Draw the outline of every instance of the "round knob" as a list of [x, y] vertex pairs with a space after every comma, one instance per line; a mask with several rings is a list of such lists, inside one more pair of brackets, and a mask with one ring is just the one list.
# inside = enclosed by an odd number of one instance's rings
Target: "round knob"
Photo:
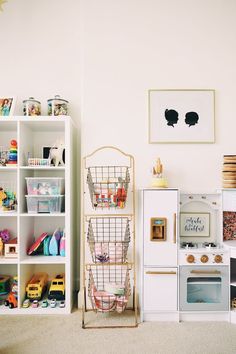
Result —
[[214, 258], [215, 262], [218, 263], [222, 263], [222, 256], [220, 255], [216, 255]]
[[202, 255], [201, 258], [201, 262], [203, 263], [207, 263], [209, 259], [210, 258], [206, 255]]
[[193, 263], [195, 261], [195, 257], [194, 256], [190, 254], [191, 255], [188, 255], [186, 259], [188, 263]]

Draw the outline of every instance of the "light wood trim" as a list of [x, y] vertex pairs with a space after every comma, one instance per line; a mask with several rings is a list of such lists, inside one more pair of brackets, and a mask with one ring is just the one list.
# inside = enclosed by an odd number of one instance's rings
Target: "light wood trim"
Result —
[[206, 270], [205, 271], [203, 270], [193, 270], [189, 273], [194, 274], [221, 274], [221, 271], [215, 270], [210, 271]]
[[153, 275], [175, 275], [178, 273], [175, 271], [146, 271], [146, 274]]
[[173, 225], [174, 223], [173, 232], [173, 243], [176, 244], [176, 213], [174, 213], [174, 220]]
[[129, 158], [130, 165], [127, 167], [132, 168], [132, 162], [134, 162], [134, 157], [131, 155], [126, 153], [120, 149], [114, 146], [107, 145], [109, 146], [103, 146], [98, 148], [88, 155], [87, 155], [84, 157], [85, 161], [85, 168], [87, 168], [86, 161], [88, 159], [100, 151], [107, 149], [110, 149], [115, 150], [124, 155], [125, 157]]

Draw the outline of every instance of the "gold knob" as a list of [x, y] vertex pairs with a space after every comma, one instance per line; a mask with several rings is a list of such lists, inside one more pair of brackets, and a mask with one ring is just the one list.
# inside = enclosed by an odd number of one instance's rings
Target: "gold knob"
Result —
[[188, 263], [193, 263], [195, 261], [195, 257], [194, 256], [190, 254], [191, 255], [188, 255], [186, 259]]
[[206, 255], [202, 255], [201, 258], [201, 262], [203, 263], [207, 263], [209, 259], [210, 258]]
[[220, 255], [216, 255], [214, 258], [215, 262], [218, 263], [222, 263], [222, 256]]

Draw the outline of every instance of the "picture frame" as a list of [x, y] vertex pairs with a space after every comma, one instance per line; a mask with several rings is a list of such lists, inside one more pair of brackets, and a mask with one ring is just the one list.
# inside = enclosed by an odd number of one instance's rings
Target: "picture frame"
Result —
[[210, 213], [192, 212], [184, 212], [180, 213], [180, 236], [183, 237], [209, 237], [210, 235]]
[[152, 89], [148, 91], [148, 104], [149, 126], [149, 144], [160, 143], [215, 143], [215, 90], [211, 89]]
[[0, 118], [8, 117], [13, 115], [15, 107], [16, 98], [14, 96], [8, 95], [3, 95], [1, 96], [0, 97]]

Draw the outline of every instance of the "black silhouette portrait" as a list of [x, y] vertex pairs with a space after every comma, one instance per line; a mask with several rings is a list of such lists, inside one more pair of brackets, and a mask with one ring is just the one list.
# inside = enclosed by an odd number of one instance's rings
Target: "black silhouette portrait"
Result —
[[165, 118], [167, 121], [167, 125], [170, 126], [174, 127], [174, 123], [175, 124], [177, 123], [179, 118], [178, 117], [178, 112], [172, 109], [168, 110], [167, 108], [165, 111]]
[[188, 112], [187, 114], [186, 112], [185, 118], [186, 116], [185, 121], [185, 123], [190, 126], [194, 126], [194, 125], [198, 124], [199, 117], [197, 113], [195, 112]]

